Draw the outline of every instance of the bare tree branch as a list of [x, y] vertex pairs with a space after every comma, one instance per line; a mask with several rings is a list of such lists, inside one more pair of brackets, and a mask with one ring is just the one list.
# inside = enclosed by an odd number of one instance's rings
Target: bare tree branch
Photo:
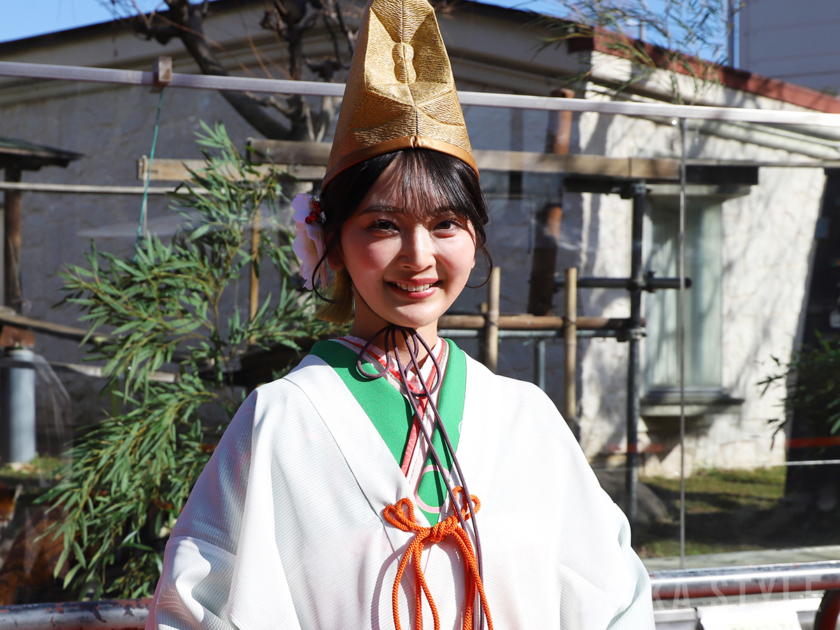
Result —
[[[544, 45], [551, 45], [576, 38], [599, 38], [611, 53], [629, 59], [639, 73], [614, 90], [621, 91], [631, 83], [648, 78], [658, 69], [667, 70], [673, 101], [681, 103], [687, 100], [677, 75], [689, 76], [693, 84], [689, 99], [695, 100], [708, 89], [719, 83], [718, 66], [727, 60], [723, 54], [728, 29], [726, 0], [661, 0], [654, 9], [644, 0], [554, 0], [565, 18], [542, 17], [536, 22], [555, 31], [557, 35], [547, 39]], [[589, 73], [580, 74], [576, 79], [586, 79]]]
[[[339, 40], [347, 41], [347, 50], [352, 51], [355, 34], [345, 26], [337, 0], [272, 0], [261, 21], [261, 27], [274, 31], [288, 51], [288, 74], [291, 79], [301, 79], [304, 68], [325, 81], [333, 80], [337, 72], [348, 66], [341, 58]], [[134, 0], [100, 0], [116, 17], [125, 19], [134, 31], [140, 36], [164, 45], [175, 39], [179, 39], [204, 74], [222, 76], [229, 74], [216, 55], [211, 43], [204, 34], [203, 20], [209, 16], [212, 8], [208, 0], [193, 4], [188, 0], [166, 0], [168, 11], [161, 13], [143, 14]], [[270, 139], [309, 140], [321, 140], [335, 114], [336, 99], [324, 98], [319, 111], [313, 111], [307, 99], [298, 95], [281, 98], [267, 98], [249, 93], [221, 91], [222, 95], [245, 121], [261, 134]], [[333, 56], [315, 62], [304, 53], [303, 44], [306, 33], [315, 27], [322, 17], [333, 41]], [[272, 110], [288, 119], [288, 124], [271, 115]]]

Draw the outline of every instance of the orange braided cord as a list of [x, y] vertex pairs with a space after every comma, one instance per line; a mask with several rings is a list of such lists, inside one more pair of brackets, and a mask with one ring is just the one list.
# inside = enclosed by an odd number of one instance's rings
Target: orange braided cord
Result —
[[[402, 630], [399, 618], [399, 584], [409, 561], [413, 560], [416, 590], [415, 624], [416, 630], [422, 630], [422, 596], [425, 595], [433, 615], [434, 630], [440, 630], [439, 615], [421, 568], [421, 557], [426, 542], [439, 543], [449, 536], [453, 536], [461, 551], [465, 566], [465, 607], [462, 629], [468, 630], [472, 629], [476, 594], [480, 596], [481, 605], [487, 618], [489, 630], [494, 630], [482, 582], [479, 574], [477, 560], [468, 533], [460, 527], [458, 517], [454, 514], [430, 528], [418, 525], [415, 519], [413, 502], [405, 497], [394, 505], [387, 505], [383, 512], [384, 518], [392, 525], [406, 532], [413, 532], [417, 534], [408, 547], [399, 565], [392, 593], [392, 602], [395, 626], [396, 630]], [[480, 510], [480, 502], [475, 495], [471, 495], [475, 513]], [[471, 517], [467, 506], [460, 508], [465, 521]], [[464, 492], [460, 486], [454, 489], [455, 496]]]

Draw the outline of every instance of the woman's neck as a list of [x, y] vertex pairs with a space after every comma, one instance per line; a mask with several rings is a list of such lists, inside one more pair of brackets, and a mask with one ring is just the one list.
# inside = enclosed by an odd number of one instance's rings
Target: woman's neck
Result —
[[[353, 336], [368, 341], [383, 351], [387, 344], [389, 352], [394, 352], [394, 338], [396, 338], [396, 350], [399, 354], [401, 362], [405, 365], [410, 361], [410, 352], [405, 338], [399, 330], [394, 336], [389, 335], [386, 344], [385, 334], [380, 331], [389, 324], [383, 320], [376, 322], [368, 322], [356, 320], [348, 333]], [[429, 348], [433, 348], [438, 343], [437, 328], [437, 321], [416, 330], [417, 336], [424, 341]], [[419, 364], [423, 363], [428, 353], [423, 344], [418, 341], [417, 348], [415, 354]]]

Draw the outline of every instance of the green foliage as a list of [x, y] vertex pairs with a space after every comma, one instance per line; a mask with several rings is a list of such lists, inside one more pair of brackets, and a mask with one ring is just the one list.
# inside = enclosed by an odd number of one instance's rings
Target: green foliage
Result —
[[[206, 166], [174, 196], [187, 225], [168, 245], [155, 236], [139, 242], [132, 260], [101, 252], [92, 245], [87, 268], [75, 266], [64, 272], [66, 302], [79, 308], [97, 341], [87, 358], [105, 363], [104, 372], [110, 379], [107, 390], [117, 397], [117, 412], [79, 438], [71, 450], [72, 463], [63, 481], [45, 499], [63, 512], [52, 533], [64, 538], [65, 549], [55, 573], [69, 562], [65, 584], [96, 598], [107, 596], [132, 598], [152, 595], [159, 573], [165, 540], [221, 434], [245, 396], [243, 388], [234, 386], [234, 375], [245, 353], [274, 345], [299, 350], [299, 342], [331, 333], [327, 325], [313, 319], [310, 298], [294, 288], [290, 233], [275, 220], [282, 195], [279, 174], [263, 175], [238, 153], [221, 125], [198, 136], [206, 157]], [[260, 263], [267, 260], [280, 273], [278, 294], [266, 298], [252, 318], [248, 308], [240, 308], [234, 296], [237, 283], [259, 275]], [[255, 227], [273, 222], [271, 230]]]
[[[537, 22], [555, 33], [545, 41], [545, 45], [557, 45], [573, 38], [590, 38], [597, 34], [610, 52], [631, 61], [635, 71], [625, 82], [615, 88], [618, 93], [633, 83], [650, 78], [659, 69], [665, 69], [673, 102], [682, 104], [694, 100], [710, 87], [718, 84], [717, 66], [733, 62], [726, 58], [725, 42], [728, 34], [728, 0], [662, 0], [652, 5], [642, 0], [556, 0], [558, 11], [562, 18], [543, 17]], [[692, 81], [691, 94], [686, 95], [680, 85], [680, 76], [687, 77]], [[587, 80], [591, 69], [573, 78], [578, 81]], [[639, 44], [640, 30], [645, 41], [655, 45], [650, 48]], [[741, 4], [736, 2], [736, 10]]]
[[817, 343], [814, 347], [807, 347], [795, 354], [793, 360], [785, 366], [777, 358], [773, 358], [780, 371], [761, 382], [765, 392], [772, 384], [787, 384], [787, 393], [784, 399], [785, 418], [770, 421], [777, 426], [777, 432], [782, 429], [791, 415], [795, 415], [797, 423], [803, 423], [811, 426], [813, 435], [826, 436], [840, 432], [840, 338], [830, 340], [819, 337]]

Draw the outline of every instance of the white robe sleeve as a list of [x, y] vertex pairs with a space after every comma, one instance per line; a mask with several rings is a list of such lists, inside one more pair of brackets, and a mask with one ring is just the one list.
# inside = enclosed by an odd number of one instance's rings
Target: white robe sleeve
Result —
[[[244, 554], [251, 563], [253, 551], [240, 541], [240, 532], [249, 509], [260, 498], [254, 497], [255, 485], [252, 475], [253, 438], [259, 426], [258, 392], [254, 392], [242, 405], [229, 425], [208, 464], [200, 476], [173, 530], [166, 547], [161, 577], [157, 586], [145, 630], [230, 630], [236, 628], [255, 627], [253, 623], [240, 624], [231, 610], [243, 571], [241, 560]], [[281, 596], [285, 586], [281, 569], [268, 576], [274, 596], [271, 606], [260, 606], [263, 610], [273, 608], [273, 628], [299, 628], [292, 606], [283, 606], [285, 598]], [[264, 565], [272, 569], [271, 554], [269, 549]], [[270, 548], [273, 536], [262, 543]], [[271, 503], [270, 495], [263, 500]]]
[[613, 504], [614, 511], [618, 529], [618, 541], [621, 551], [624, 568], [631, 577], [630, 586], [624, 594], [624, 606], [609, 623], [608, 630], [638, 630], [647, 628], [653, 630], [654, 626], [651, 587], [648, 573], [640, 559], [631, 546], [631, 534], [629, 524], [624, 514], [618, 506]]

